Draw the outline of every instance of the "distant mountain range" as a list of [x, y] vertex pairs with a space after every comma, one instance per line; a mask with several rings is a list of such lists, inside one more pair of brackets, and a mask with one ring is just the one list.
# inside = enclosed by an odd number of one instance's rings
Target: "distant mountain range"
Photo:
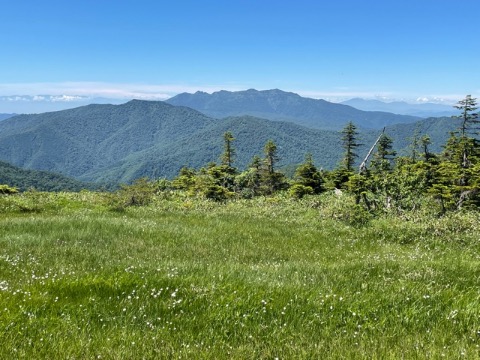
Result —
[[369, 111], [382, 111], [397, 114], [407, 115], [427, 118], [428, 117], [437, 117], [458, 115], [458, 110], [451, 106], [433, 103], [423, 103], [413, 104], [405, 102], [384, 102], [377, 100], [367, 100], [359, 98], [355, 98], [340, 103], [342, 104], [350, 106], [360, 110]]
[[[143, 176], [173, 178], [183, 166], [198, 168], [212, 161], [218, 162], [223, 149], [222, 135], [227, 131], [231, 131], [236, 139], [233, 144], [237, 150], [236, 166], [243, 170], [255, 154], [263, 157], [262, 150], [267, 140], [271, 139], [276, 142], [281, 160], [278, 165], [290, 165], [302, 162], [306, 153], [311, 153], [319, 167], [330, 169], [338, 165], [342, 155], [341, 135], [338, 130], [312, 128], [300, 125], [304, 120], [293, 122], [263, 119], [246, 115], [217, 119], [187, 107], [171, 105], [165, 102], [133, 100], [122, 105], [90, 105], [68, 110], [39, 114], [15, 116], [0, 122], [0, 159], [23, 168], [53, 171], [84, 181], [93, 181], [109, 183], [128, 182]], [[416, 129], [420, 135], [427, 133], [432, 137], [432, 151], [438, 151], [448, 136], [448, 132], [457, 126], [451, 118], [440, 118], [387, 126], [387, 133], [393, 137], [396, 149], [401, 153]], [[357, 150], [362, 157], [382, 130], [370, 130], [362, 130], [359, 140], [365, 145]], [[265, 92], [257, 102], [263, 103]], [[344, 105], [337, 105], [342, 109], [352, 109]], [[335, 113], [328, 115], [334, 119]]]
[[197, 110], [207, 115], [217, 118], [248, 115], [276, 121], [286, 121], [317, 129], [341, 130], [350, 120], [354, 122], [358, 127], [366, 129], [380, 129], [386, 126], [398, 123], [410, 123], [418, 121], [420, 117], [401, 115], [376, 111], [362, 111], [346, 105], [331, 103], [327, 101], [301, 97], [297, 94], [283, 91], [277, 89], [261, 91], [250, 89], [250, 90], [234, 92], [221, 91], [210, 94], [204, 92], [188, 93], [183, 93], [166, 100], [167, 103], [178, 106], [186, 106]]

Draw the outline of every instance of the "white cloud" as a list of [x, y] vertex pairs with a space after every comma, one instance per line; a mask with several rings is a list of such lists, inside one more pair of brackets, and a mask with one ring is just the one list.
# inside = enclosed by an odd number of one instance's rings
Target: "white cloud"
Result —
[[[237, 91], [255, 87], [250, 85], [229, 84], [211, 85], [170, 84], [120, 83], [91, 82], [46, 82], [42, 83], [20, 83], [0, 84], [0, 97], [1, 101], [20, 102], [32, 102], [69, 103], [84, 102], [94, 98], [105, 98], [120, 101], [132, 99], [153, 100], [165, 100], [179, 93], [186, 92], [193, 93], [197, 91], [203, 91], [209, 93], [222, 90]], [[384, 92], [362, 91], [353, 90], [347, 87], [338, 87], [332, 91], [322, 90], [281, 89], [287, 91], [291, 91], [307, 97], [335, 102], [339, 102], [357, 97], [368, 99], [378, 99], [384, 101], [390, 101], [401, 100], [409, 102], [431, 102], [453, 104], [464, 97], [464, 94], [403, 94], [392, 92]], [[471, 94], [475, 97], [479, 95]]]
[[41, 94], [48, 94], [58, 97], [50, 100], [59, 101], [70, 101], [85, 97], [93, 98], [96, 97], [103, 97], [115, 99], [127, 99], [164, 100], [182, 92], [194, 92], [199, 91], [212, 92], [222, 90], [243, 90], [243, 88], [229, 86], [215, 85], [192, 86], [190, 85], [164, 85], [116, 83], [90, 82], [64, 82], [60, 83], [34, 83], [0, 84], [0, 96], [10, 96], [14, 94], [28, 95], [37, 98], [34, 100], [41, 100]]
[[48, 99], [49, 101], [56, 102], [68, 102], [79, 101], [87, 99], [86, 97], [77, 96], [65, 95], [61, 95], [59, 96], [49, 96]]

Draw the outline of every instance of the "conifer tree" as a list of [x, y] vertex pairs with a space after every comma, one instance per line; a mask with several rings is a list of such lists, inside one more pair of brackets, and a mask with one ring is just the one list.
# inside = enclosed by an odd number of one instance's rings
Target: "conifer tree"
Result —
[[413, 136], [411, 139], [411, 144], [409, 145], [410, 155], [410, 159], [413, 164], [417, 161], [419, 154], [419, 147], [421, 140], [420, 138], [419, 140], [418, 128], [416, 128], [414, 132]]
[[352, 171], [355, 160], [359, 155], [355, 153], [355, 149], [361, 145], [358, 143], [357, 136], [358, 134], [356, 126], [350, 121], [345, 127], [342, 131], [342, 140], [344, 151], [345, 149], [344, 156], [342, 162], [343, 165], [348, 172]]
[[386, 171], [391, 169], [391, 161], [396, 154], [396, 151], [393, 150], [393, 141], [387, 134], [382, 134], [378, 142], [377, 147], [377, 151], [374, 155], [374, 157], [372, 160], [372, 167], [375, 171], [379, 172]]
[[267, 170], [267, 171], [270, 175], [274, 173], [274, 167], [277, 162], [279, 158], [277, 154], [277, 147], [275, 143], [271, 140], [268, 140], [264, 147], [265, 160], [264, 160]]
[[262, 177], [262, 184], [264, 188], [265, 192], [270, 194], [287, 186], [284, 175], [282, 173], [275, 171], [275, 164], [279, 161], [279, 157], [277, 153], [277, 146], [272, 140], [268, 140], [264, 148], [264, 152], [265, 156], [264, 161], [265, 171]]
[[290, 190], [291, 195], [295, 197], [301, 197], [307, 194], [317, 194], [321, 193], [324, 189], [324, 180], [321, 174], [313, 163], [313, 159], [311, 154], [306, 154], [304, 163], [298, 166], [295, 172], [294, 184]]
[[467, 95], [464, 99], [459, 101], [454, 107], [461, 111], [461, 115], [454, 117], [460, 120], [460, 125], [457, 131], [460, 135], [457, 143], [458, 149], [461, 154], [461, 164], [463, 168], [467, 168], [472, 165], [470, 157], [473, 153], [478, 152], [479, 143], [477, 139], [467, 136], [469, 135], [476, 134], [478, 129], [476, 126], [480, 121], [478, 118], [478, 113], [474, 112], [477, 110], [477, 106], [476, 98], [472, 98], [471, 95]]
[[231, 168], [234, 161], [234, 157], [236, 154], [236, 152], [232, 145], [232, 143], [235, 139], [230, 131], [226, 131], [223, 136], [224, 140], [224, 152], [221, 159], [222, 161], [222, 165], [225, 165]]
[[431, 154], [428, 147], [431, 145], [431, 140], [429, 136], [430, 135], [425, 134], [420, 140], [420, 142], [423, 152], [423, 156], [425, 160], [425, 161], [429, 161], [433, 156], [433, 154]]
[[461, 115], [454, 117], [461, 120], [461, 124], [460, 125], [459, 130], [461, 137], [466, 137], [468, 133], [472, 130], [476, 130], [475, 125], [480, 123], [480, 121], [478, 118], [478, 113], [474, 112], [477, 110], [477, 103], [476, 98], [472, 98], [471, 95], [467, 95], [464, 99], [459, 101], [454, 107], [461, 111]]

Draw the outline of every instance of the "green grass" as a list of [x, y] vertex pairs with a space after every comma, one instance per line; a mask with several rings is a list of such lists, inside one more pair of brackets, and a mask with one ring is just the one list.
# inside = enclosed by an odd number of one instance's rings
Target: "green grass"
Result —
[[408, 220], [386, 215], [363, 226], [352, 226], [332, 215], [337, 209], [329, 196], [312, 197], [299, 201], [277, 197], [219, 204], [172, 195], [159, 197], [146, 207], [128, 207], [122, 211], [109, 211], [108, 198], [101, 194], [82, 193], [78, 194], [34, 194], [35, 202], [26, 199], [30, 194], [0, 198], [0, 358], [127, 359], [131, 358], [244, 359], [339, 358], [355, 359], [480, 358], [480, 217], [478, 212], [453, 213], [441, 218], [411, 213]]

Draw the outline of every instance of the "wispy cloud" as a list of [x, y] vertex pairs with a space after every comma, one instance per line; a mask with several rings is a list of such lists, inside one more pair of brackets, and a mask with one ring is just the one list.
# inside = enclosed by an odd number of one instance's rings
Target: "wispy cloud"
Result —
[[243, 90], [235, 86], [211, 85], [196, 86], [188, 85], [160, 85], [129, 83], [78, 82], [62, 82], [60, 83], [24, 83], [0, 84], [0, 96], [11, 96], [14, 94], [21, 97], [26, 95], [36, 97], [36, 100], [47, 100], [42, 98], [42, 94], [58, 96], [58, 101], [64, 100], [68, 101], [69, 97], [103, 97], [115, 99], [128, 99], [165, 100], [179, 93], [200, 91], [211, 92], [222, 90]]
[[[222, 90], [238, 91], [247, 89], [256, 86], [226, 84], [208, 85], [174, 84], [115, 83], [97, 82], [44, 82], [42, 83], [14, 83], [0, 84], [0, 97], [5, 101], [58, 102], [71, 102], [82, 101], [94, 98], [104, 98], [122, 100], [136, 99], [151, 100], [165, 100], [179, 93], [186, 92], [192, 93], [198, 91], [203, 91], [209, 93]], [[375, 99], [386, 101], [428, 102], [447, 103], [454, 103], [463, 98], [466, 94], [403, 94], [391, 92], [358, 91], [344, 87], [328, 90], [282, 89], [282, 90], [295, 92], [303, 96], [318, 99], [323, 99], [334, 102], [338, 102], [357, 97], [368, 99]], [[479, 91], [471, 96], [477, 97], [480, 95]], [[257, 87], [258, 91], [263, 89]]]

